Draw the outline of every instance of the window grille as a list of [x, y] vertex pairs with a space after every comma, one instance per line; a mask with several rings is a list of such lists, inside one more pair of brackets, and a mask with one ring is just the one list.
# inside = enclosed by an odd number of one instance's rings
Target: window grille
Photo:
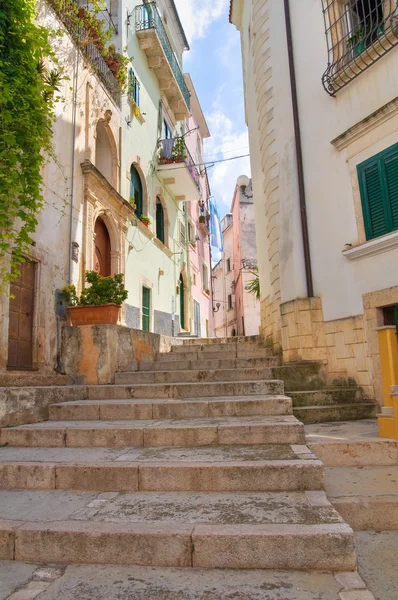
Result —
[[325, 89], [332, 96], [367, 69], [398, 44], [398, 0], [322, 0], [328, 51], [328, 66], [322, 77], [322, 82]]

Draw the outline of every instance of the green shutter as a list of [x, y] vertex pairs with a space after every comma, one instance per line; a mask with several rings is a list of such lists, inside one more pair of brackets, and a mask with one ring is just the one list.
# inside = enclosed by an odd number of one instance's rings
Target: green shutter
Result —
[[137, 206], [136, 210], [136, 214], [139, 218], [143, 213], [143, 191], [141, 179], [139, 174], [136, 168], [131, 164], [130, 174], [131, 172], [131, 177], [130, 196], [134, 195], [135, 201], [136, 206]]
[[361, 164], [357, 168], [363, 212], [365, 229], [367, 239], [372, 239], [386, 234], [398, 229], [398, 143]]
[[387, 190], [391, 215], [391, 220], [392, 230], [398, 229], [398, 150], [386, 158], [384, 163], [386, 176]]
[[143, 287], [142, 290], [142, 329], [145, 331], [150, 331], [150, 309], [151, 291], [148, 287]]

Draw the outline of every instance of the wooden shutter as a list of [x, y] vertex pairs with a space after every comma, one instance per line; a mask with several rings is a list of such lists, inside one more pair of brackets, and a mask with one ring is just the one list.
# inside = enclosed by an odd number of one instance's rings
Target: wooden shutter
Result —
[[385, 158], [384, 164], [386, 179], [388, 199], [391, 217], [391, 230], [395, 230], [398, 229], [398, 150]]
[[367, 239], [372, 239], [386, 234], [398, 229], [398, 143], [361, 164], [357, 167], [361, 198], [363, 210], [365, 230]]
[[148, 287], [143, 287], [142, 290], [142, 329], [145, 331], [150, 331], [150, 307], [151, 291]]
[[163, 207], [160, 201], [161, 200], [157, 200], [156, 205], [156, 235], [159, 240], [163, 243], [165, 243], [164, 224], [164, 212]]

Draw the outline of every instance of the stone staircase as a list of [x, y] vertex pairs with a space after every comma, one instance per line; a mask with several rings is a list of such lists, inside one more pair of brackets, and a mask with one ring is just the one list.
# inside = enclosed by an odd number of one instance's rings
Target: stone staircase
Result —
[[238, 338], [221, 341], [185, 340], [168, 354], [160, 354], [153, 363], [140, 363], [137, 372], [119, 373], [114, 385], [82, 386], [80, 399], [77, 385], [72, 400], [50, 405], [48, 421], [0, 429], [0, 559], [7, 560], [62, 563], [136, 565], [146, 567], [195, 567], [207, 569], [277, 569], [333, 571], [356, 571], [356, 555], [352, 530], [329, 503], [324, 492], [324, 466], [305, 445], [304, 425], [293, 415], [291, 399], [284, 395], [284, 382], [273, 378], [278, 361], [269, 356], [257, 338]]

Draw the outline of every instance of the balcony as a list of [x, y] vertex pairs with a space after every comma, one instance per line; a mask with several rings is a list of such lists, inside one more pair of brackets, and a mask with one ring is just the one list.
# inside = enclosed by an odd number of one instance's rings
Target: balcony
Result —
[[[95, 72], [111, 96], [117, 106], [120, 108], [120, 101], [121, 93], [120, 86], [118, 81], [109, 67], [99, 47], [95, 42], [95, 37], [90, 30], [82, 25], [84, 19], [79, 16], [79, 11], [85, 10], [76, 0], [47, 0], [49, 4], [57, 14], [59, 18], [66, 28], [74, 41], [91, 64]], [[93, 14], [90, 19], [96, 19]]]
[[337, 0], [322, 0], [328, 50], [328, 66], [322, 78], [322, 82], [326, 91], [332, 96], [376, 62], [398, 44], [398, 8], [396, 0], [353, 0], [344, 3]]
[[160, 88], [166, 97], [177, 121], [188, 118], [190, 110], [190, 96], [180, 66], [172, 48], [155, 2], [151, 2], [135, 7], [135, 28], [140, 47], [147, 56], [149, 67], [153, 69], [159, 82]]
[[200, 196], [200, 175], [196, 167], [183, 138], [176, 138], [174, 139], [166, 139], [160, 141], [159, 160], [158, 171], [165, 185], [169, 187], [178, 201], [194, 200], [198, 200]]

